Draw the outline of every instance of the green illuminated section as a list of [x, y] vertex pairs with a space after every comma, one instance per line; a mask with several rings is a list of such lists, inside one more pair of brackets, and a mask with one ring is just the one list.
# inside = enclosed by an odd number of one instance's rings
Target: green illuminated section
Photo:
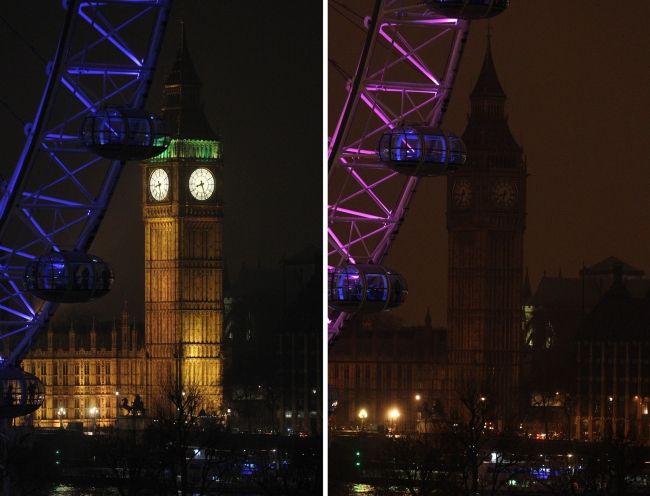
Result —
[[209, 160], [221, 159], [222, 151], [222, 147], [221, 142], [212, 140], [175, 139], [172, 139], [167, 149], [163, 152], [149, 161], [154, 162], [160, 162], [178, 159]]

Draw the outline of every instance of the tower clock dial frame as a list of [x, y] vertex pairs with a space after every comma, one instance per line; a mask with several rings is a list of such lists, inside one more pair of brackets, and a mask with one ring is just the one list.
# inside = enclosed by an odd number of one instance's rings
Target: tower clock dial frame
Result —
[[214, 193], [215, 187], [215, 178], [213, 172], [206, 168], [202, 167], [192, 171], [189, 178], [188, 185], [190, 193], [195, 200], [204, 201], [210, 199]]
[[149, 176], [149, 192], [152, 198], [156, 201], [164, 201], [168, 196], [170, 183], [169, 176], [166, 170], [162, 168], [157, 168], [152, 170]]
[[504, 179], [499, 179], [493, 183], [491, 194], [494, 204], [499, 208], [511, 208], [515, 206], [517, 200], [518, 192], [516, 184], [514, 182]]
[[458, 208], [464, 209], [469, 207], [472, 201], [473, 192], [471, 184], [469, 180], [464, 178], [456, 181], [453, 186], [452, 191], [452, 197], [453, 205]]

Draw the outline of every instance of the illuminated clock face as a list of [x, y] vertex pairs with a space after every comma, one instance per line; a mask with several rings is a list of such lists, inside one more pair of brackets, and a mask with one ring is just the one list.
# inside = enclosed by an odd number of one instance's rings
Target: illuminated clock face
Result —
[[464, 179], [461, 179], [454, 184], [452, 194], [452, 199], [455, 206], [461, 208], [465, 208], [469, 207], [472, 199], [472, 190], [470, 182]]
[[212, 195], [215, 188], [215, 182], [214, 177], [211, 171], [205, 168], [198, 168], [191, 173], [189, 180], [189, 186], [190, 192], [195, 199], [200, 200], [208, 200]]
[[499, 180], [494, 183], [492, 194], [494, 200], [498, 206], [506, 208], [514, 206], [517, 195], [517, 189], [514, 184], [505, 180]]
[[167, 197], [169, 189], [169, 178], [167, 172], [163, 169], [158, 168], [153, 171], [150, 176], [149, 185], [150, 192], [153, 198], [158, 201], [162, 201]]

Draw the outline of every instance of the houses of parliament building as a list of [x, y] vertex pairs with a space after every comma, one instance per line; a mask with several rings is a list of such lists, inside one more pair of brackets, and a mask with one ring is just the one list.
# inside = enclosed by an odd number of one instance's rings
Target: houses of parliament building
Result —
[[94, 323], [88, 326], [69, 325], [68, 329], [59, 329], [52, 325], [43, 332], [22, 364], [25, 371], [35, 374], [45, 384], [45, 405], [34, 413], [33, 424], [40, 427], [59, 427], [71, 422], [83, 422], [85, 427], [113, 425], [118, 417], [127, 413], [137, 396], [143, 401], [147, 416], [164, 415], [171, 407], [169, 395], [171, 389], [191, 388], [199, 394], [200, 408], [208, 414], [218, 412], [222, 402], [223, 358], [221, 348], [223, 321], [223, 169], [221, 141], [211, 128], [203, 112], [200, 97], [201, 83], [190, 58], [184, 33], [178, 55], [164, 83], [162, 113], [170, 128], [172, 140], [167, 150], [142, 164], [142, 191], [145, 275], [144, 304], [145, 321], [143, 329], [137, 329], [130, 319], [126, 303], [121, 318], [108, 329]]

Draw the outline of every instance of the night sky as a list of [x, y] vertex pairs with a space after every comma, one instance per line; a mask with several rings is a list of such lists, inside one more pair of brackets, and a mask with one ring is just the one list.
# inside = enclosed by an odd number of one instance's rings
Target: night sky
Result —
[[[648, 32], [650, 1], [636, 0], [614, 4], [603, 0], [578, 0], [558, 3], [512, 0], [509, 9], [491, 20], [492, 51], [499, 78], [508, 97], [506, 108], [512, 133], [523, 148], [528, 162], [528, 209], [524, 259], [534, 289], [545, 270], [550, 275], [576, 276], [583, 263], [589, 266], [611, 255], [650, 273], [650, 137], [648, 119], [650, 112], [650, 39]], [[384, 264], [405, 274], [409, 284], [409, 299], [397, 313], [407, 323], [421, 324], [429, 305], [434, 325], [446, 326], [447, 284], [446, 179], [432, 178], [421, 181], [407, 218]], [[469, 107], [469, 94], [475, 83], [485, 54], [487, 20], [473, 23], [443, 127], [458, 134], [463, 132]], [[355, 53], [360, 53], [363, 34], [330, 8], [329, 56], [353, 73]], [[330, 131], [341, 107], [343, 78], [329, 66]], [[368, 16], [372, 2], [344, 2], [360, 13]]]
[[[147, 106], [150, 111], [157, 111], [160, 105], [163, 79], [175, 59], [180, 35], [179, 19], [183, 16], [190, 53], [203, 84], [202, 95], [208, 120], [224, 143], [225, 179], [225, 253], [229, 276], [234, 279], [242, 264], [276, 265], [281, 258], [295, 253], [308, 244], [321, 246], [322, 170], [322, 9], [319, 2], [300, 2], [300, 8], [279, 8], [267, 2], [241, 2], [234, 0], [176, 0], [174, 5]], [[84, 306], [100, 318], [118, 317], [125, 299], [138, 321], [143, 317], [143, 234], [141, 218], [141, 166], [137, 163], [128, 163], [123, 173], [109, 209], [91, 251], [112, 263], [117, 281], [110, 295]], [[0, 84], [0, 96], [22, 120], [31, 121], [45, 81], [44, 63], [2, 22], [0, 26], [0, 50], [6, 66]], [[38, 2], [40, 11], [35, 15], [35, 6], [12, 3], [3, 7], [2, 17], [47, 60], [53, 53], [63, 15], [60, 1]], [[3, 131], [4, 158], [0, 172], [5, 177], [10, 175], [23, 142], [22, 125], [5, 106], [0, 106], [0, 121]], [[72, 309], [63, 307], [58, 314], [69, 313]]]

